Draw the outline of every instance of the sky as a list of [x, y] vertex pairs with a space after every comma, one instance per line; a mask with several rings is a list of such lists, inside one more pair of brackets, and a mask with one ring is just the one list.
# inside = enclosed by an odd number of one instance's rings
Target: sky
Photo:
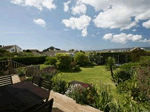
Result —
[[0, 41], [0, 45], [17, 45], [23, 49], [37, 49], [42, 50], [51, 46], [65, 50], [73, 49], [78, 50], [98, 50], [116, 48], [141, 47], [149, 47], [150, 39], [150, 0], [1, 0], [0, 3]]

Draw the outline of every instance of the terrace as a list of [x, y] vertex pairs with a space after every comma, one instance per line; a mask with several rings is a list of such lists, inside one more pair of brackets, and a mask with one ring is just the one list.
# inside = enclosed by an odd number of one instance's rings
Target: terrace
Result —
[[[52, 97], [54, 99], [53, 108], [52, 112], [55, 112], [55, 108], [57, 108], [60, 110], [58, 111], [56, 112], [62, 112], [60, 111], [67, 112], [100, 112], [100, 111], [94, 108], [87, 105], [82, 105], [78, 104], [72, 99], [64, 95], [58, 93], [51, 90], [50, 93], [49, 101]], [[13, 84], [18, 83], [20, 82], [20, 78], [19, 80], [18, 75], [12, 75], [12, 78]]]

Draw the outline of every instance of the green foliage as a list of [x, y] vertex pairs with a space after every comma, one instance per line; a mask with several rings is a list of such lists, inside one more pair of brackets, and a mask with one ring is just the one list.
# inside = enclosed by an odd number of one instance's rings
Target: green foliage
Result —
[[112, 94], [111, 93], [110, 86], [106, 85], [105, 85], [100, 82], [99, 86], [98, 84], [99, 90], [98, 94], [99, 92], [99, 97], [97, 97], [95, 104], [93, 104], [94, 107], [100, 109], [100, 110], [105, 112], [109, 112], [111, 108], [110, 108], [109, 104], [112, 102], [113, 98]]
[[0, 47], [0, 53], [4, 53], [7, 52], [5, 49], [1, 49]]
[[37, 57], [15, 57], [11, 58], [12, 60], [26, 65], [30, 65], [33, 64], [34, 65], [39, 64], [43, 64], [45, 61], [46, 56], [41, 56]]
[[144, 101], [150, 100], [150, 67], [139, 67], [137, 70], [137, 77], [138, 83], [138, 87], [140, 91], [140, 93], [139, 97], [140, 101], [146, 102]]
[[146, 67], [150, 67], [150, 56], [141, 56], [140, 58], [139, 65], [142, 66]]
[[75, 55], [74, 59], [77, 64], [83, 67], [84, 66], [88, 66], [90, 64], [87, 56], [82, 52], [77, 52]]
[[62, 69], [66, 70], [70, 69], [70, 66], [72, 61], [72, 57], [68, 54], [61, 54], [57, 53], [56, 56], [57, 63], [56, 64], [57, 68], [62, 70]]
[[139, 61], [139, 60], [141, 56], [145, 56], [147, 54], [146, 51], [142, 50], [133, 50], [133, 51], [129, 53], [131, 54], [129, 54], [132, 60], [132, 62], [134, 62]]
[[121, 64], [120, 69], [125, 70], [129, 70], [133, 68], [134, 67], [138, 67], [139, 65], [139, 63], [126, 63], [122, 65]]
[[107, 61], [105, 62], [107, 62], [106, 65], [110, 67], [110, 66], [114, 66], [115, 62], [115, 59], [112, 57], [108, 57]]
[[90, 61], [95, 63], [98, 64], [102, 63], [101, 60], [102, 62], [102, 57], [100, 53], [96, 53], [94, 50], [94, 52], [89, 54], [88, 57], [89, 55], [89, 59]]
[[55, 78], [57, 79], [53, 80], [52, 87], [53, 91], [63, 94], [65, 94], [66, 91], [68, 87], [68, 85], [66, 81]]
[[58, 74], [58, 72], [55, 68], [54, 70], [54, 67], [45, 67], [47, 68], [43, 68], [43, 69], [38, 71], [36, 74], [37, 75], [41, 76], [46, 79], [48, 80], [52, 80], [53, 77], [57, 74]]
[[95, 101], [95, 100], [98, 96], [96, 88], [94, 86], [92, 87], [85, 88], [79, 84], [73, 84], [75, 85], [70, 85], [70, 86], [66, 92], [66, 95], [74, 99], [74, 101], [75, 99], [77, 103], [82, 104], [87, 104], [92, 106], [92, 105]]
[[129, 70], [131, 71], [121, 70], [120, 70], [116, 71], [116, 73], [114, 75], [114, 79], [117, 84], [121, 83], [132, 78], [133, 74], [133, 71]]
[[81, 71], [80, 67], [81, 66], [77, 65], [71, 69], [75, 72]]
[[46, 60], [44, 64], [47, 65], [56, 65], [57, 59], [56, 61], [56, 57], [46, 57]]
[[17, 73], [19, 77], [25, 76], [25, 73], [27, 69], [26, 67], [21, 67], [16, 69], [16, 73]]

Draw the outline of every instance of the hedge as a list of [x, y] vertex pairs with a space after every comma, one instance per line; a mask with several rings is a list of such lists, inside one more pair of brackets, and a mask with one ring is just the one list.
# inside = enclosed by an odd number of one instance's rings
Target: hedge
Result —
[[[30, 64], [34, 65], [39, 64], [43, 64], [45, 61], [47, 56], [41, 56], [37, 57], [15, 57], [11, 58], [12, 60], [26, 65], [32, 65]], [[2, 57], [1, 59], [0, 57], [0, 61], [3, 60], [7, 60], [7, 57]]]

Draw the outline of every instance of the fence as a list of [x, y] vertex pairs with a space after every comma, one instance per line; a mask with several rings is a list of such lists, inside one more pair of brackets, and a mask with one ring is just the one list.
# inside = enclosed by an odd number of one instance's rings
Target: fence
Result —
[[11, 60], [9, 57], [8, 60], [6, 60], [0, 61], [0, 69], [5, 75], [5, 73], [8, 74], [13, 74], [15, 71], [15, 69], [20, 67], [24, 67], [25, 65]]

